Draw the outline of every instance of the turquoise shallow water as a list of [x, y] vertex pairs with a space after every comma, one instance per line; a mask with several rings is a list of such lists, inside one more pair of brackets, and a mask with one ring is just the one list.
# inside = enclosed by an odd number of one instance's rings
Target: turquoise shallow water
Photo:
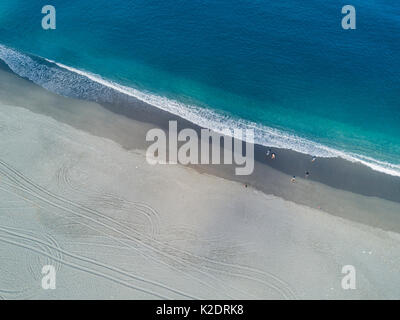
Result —
[[57, 30], [45, 32], [41, 27], [41, 9], [48, 1], [3, 0], [0, 4], [0, 56], [12, 69], [51, 90], [68, 95], [68, 91], [61, 87], [79, 85], [81, 95], [85, 97], [86, 84], [64, 69], [56, 69], [46, 61], [21, 55], [25, 53], [46, 58], [80, 70], [92, 73], [122, 86], [129, 93], [198, 123], [215, 128], [226, 126], [256, 126], [256, 142], [322, 156], [341, 156], [351, 160], [362, 160], [375, 169], [400, 175], [400, 40], [400, 3], [391, 0], [371, 1], [352, 0], [357, 12], [357, 30], [345, 30], [341, 28], [341, 7], [347, 3], [335, 0], [277, 1], [238, 0], [144, 1], [50, 1], [57, 8]]

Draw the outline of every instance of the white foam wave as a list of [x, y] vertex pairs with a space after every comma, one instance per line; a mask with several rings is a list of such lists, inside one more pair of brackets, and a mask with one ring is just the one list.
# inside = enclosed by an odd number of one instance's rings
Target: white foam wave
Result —
[[112, 95], [112, 90], [139, 100], [190, 121], [202, 127], [211, 129], [220, 133], [226, 133], [225, 129], [229, 128], [248, 129], [254, 129], [254, 135], [255, 143], [266, 146], [288, 149], [319, 157], [339, 157], [352, 162], [359, 162], [377, 171], [396, 176], [400, 176], [400, 165], [393, 164], [368, 157], [337, 150], [329, 147], [280, 130], [242, 119], [237, 119], [225, 114], [193, 105], [184, 104], [172, 99], [141, 91], [134, 88], [121, 85], [95, 74], [77, 69], [49, 59], [43, 58], [48, 64], [40, 63], [29, 56], [4, 46], [0, 44], [0, 57], [16, 74], [25, 77], [49, 90], [63, 95], [96, 100], [96, 96], [102, 95], [103, 100]]

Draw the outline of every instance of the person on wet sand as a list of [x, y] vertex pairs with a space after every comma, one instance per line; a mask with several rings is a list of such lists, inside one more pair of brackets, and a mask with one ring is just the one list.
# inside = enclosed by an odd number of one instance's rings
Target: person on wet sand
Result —
[[309, 172], [307, 170], [305, 173], [305, 178], [308, 178], [309, 176]]
[[296, 177], [294, 176], [291, 178], [291, 182], [294, 183], [296, 182]]

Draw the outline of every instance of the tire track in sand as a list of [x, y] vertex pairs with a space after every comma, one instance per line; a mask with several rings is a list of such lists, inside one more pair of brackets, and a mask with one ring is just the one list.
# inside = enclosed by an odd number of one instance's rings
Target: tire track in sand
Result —
[[[270, 282], [266, 281], [240, 273], [231, 273], [229, 274], [262, 283], [268, 287], [273, 289], [281, 294], [285, 298], [295, 297], [294, 293], [287, 284], [277, 277], [271, 274], [266, 274], [258, 270], [246, 267], [228, 264], [201, 257], [193, 256], [196, 258], [205, 260], [213, 264], [226, 267], [231, 267], [235, 268], [239, 271], [244, 271], [251, 272], [258, 275], [268, 276], [273, 282], [277, 282], [278, 286], [274, 285]], [[25, 177], [19, 172], [11, 168], [0, 160], [1, 164], [28, 184], [48, 195], [61, 201], [69, 204], [76, 208], [76, 207], [90, 213], [101, 217], [126, 229], [126, 226], [122, 225], [113, 219], [103, 215], [93, 210], [72, 202], [71, 201], [52, 194], [46, 190], [35, 184]], [[51, 205], [58, 207], [62, 210], [72, 211], [73, 215], [78, 213], [58, 205], [46, 200], [39, 196], [43, 200], [46, 202], [50, 202]], [[10, 179], [22, 187], [26, 187], [17, 180], [3, 172]], [[110, 228], [114, 231], [117, 231], [109, 225], [105, 225], [105, 227]], [[150, 249], [158, 251], [157, 249], [150, 246]], [[133, 239], [129, 237], [132, 241], [138, 241], [138, 239]], [[93, 218], [83, 217], [87, 219], [91, 220]], [[179, 261], [187, 264], [187, 261]], [[35, 192], [28, 187], [28, 190]], [[122, 233], [123, 237], [127, 234]], [[141, 245], [147, 245], [142, 242]], [[221, 270], [217, 270], [220, 272], [225, 272]], [[32, 194], [37, 197], [39, 195]], [[188, 252], [182, 252], [186, 254]], [[212, 269], [209, 266], [208, 269]]]

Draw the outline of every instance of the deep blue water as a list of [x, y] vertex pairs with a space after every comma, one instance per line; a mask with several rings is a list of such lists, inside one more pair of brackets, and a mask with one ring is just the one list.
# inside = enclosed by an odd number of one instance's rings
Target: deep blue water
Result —
[[[246, 0], [157, 0], [135, 1], [82, 0], [78, 1], [52, 0], [2, 0], [0, 4], [0, 44], [27, 53], [50, 59], [75, 68], [91, 72], [119, 84], [191, 105], [202, 107], [224, 115], [232, 121], [244, 120], [256, 123], [260, 129], [257, 133], [257, 141], [277, 146], [290, 147], [299, 151], [324, 155], [312, 142], [338, 150], [357, 158], [369, 157], [365, 159], [387, 169], [391, 165], [375, 162], [373, 159], [396, 165], [400, 164], [400, 2], [391, 0], [351, 0], [357, 12], [357, 30], [345, 30], [341, 28], [341, 9], [347, 2], [335, 0], [272, 1]], [[45, 32], [41, 27], [41, 7], [47, 4], [53, 4], [57, 10], [57, 30]], [[399, 166], [390, 168], [400, 173]], [[271, 132], [279, 134], [271, 137]]]

